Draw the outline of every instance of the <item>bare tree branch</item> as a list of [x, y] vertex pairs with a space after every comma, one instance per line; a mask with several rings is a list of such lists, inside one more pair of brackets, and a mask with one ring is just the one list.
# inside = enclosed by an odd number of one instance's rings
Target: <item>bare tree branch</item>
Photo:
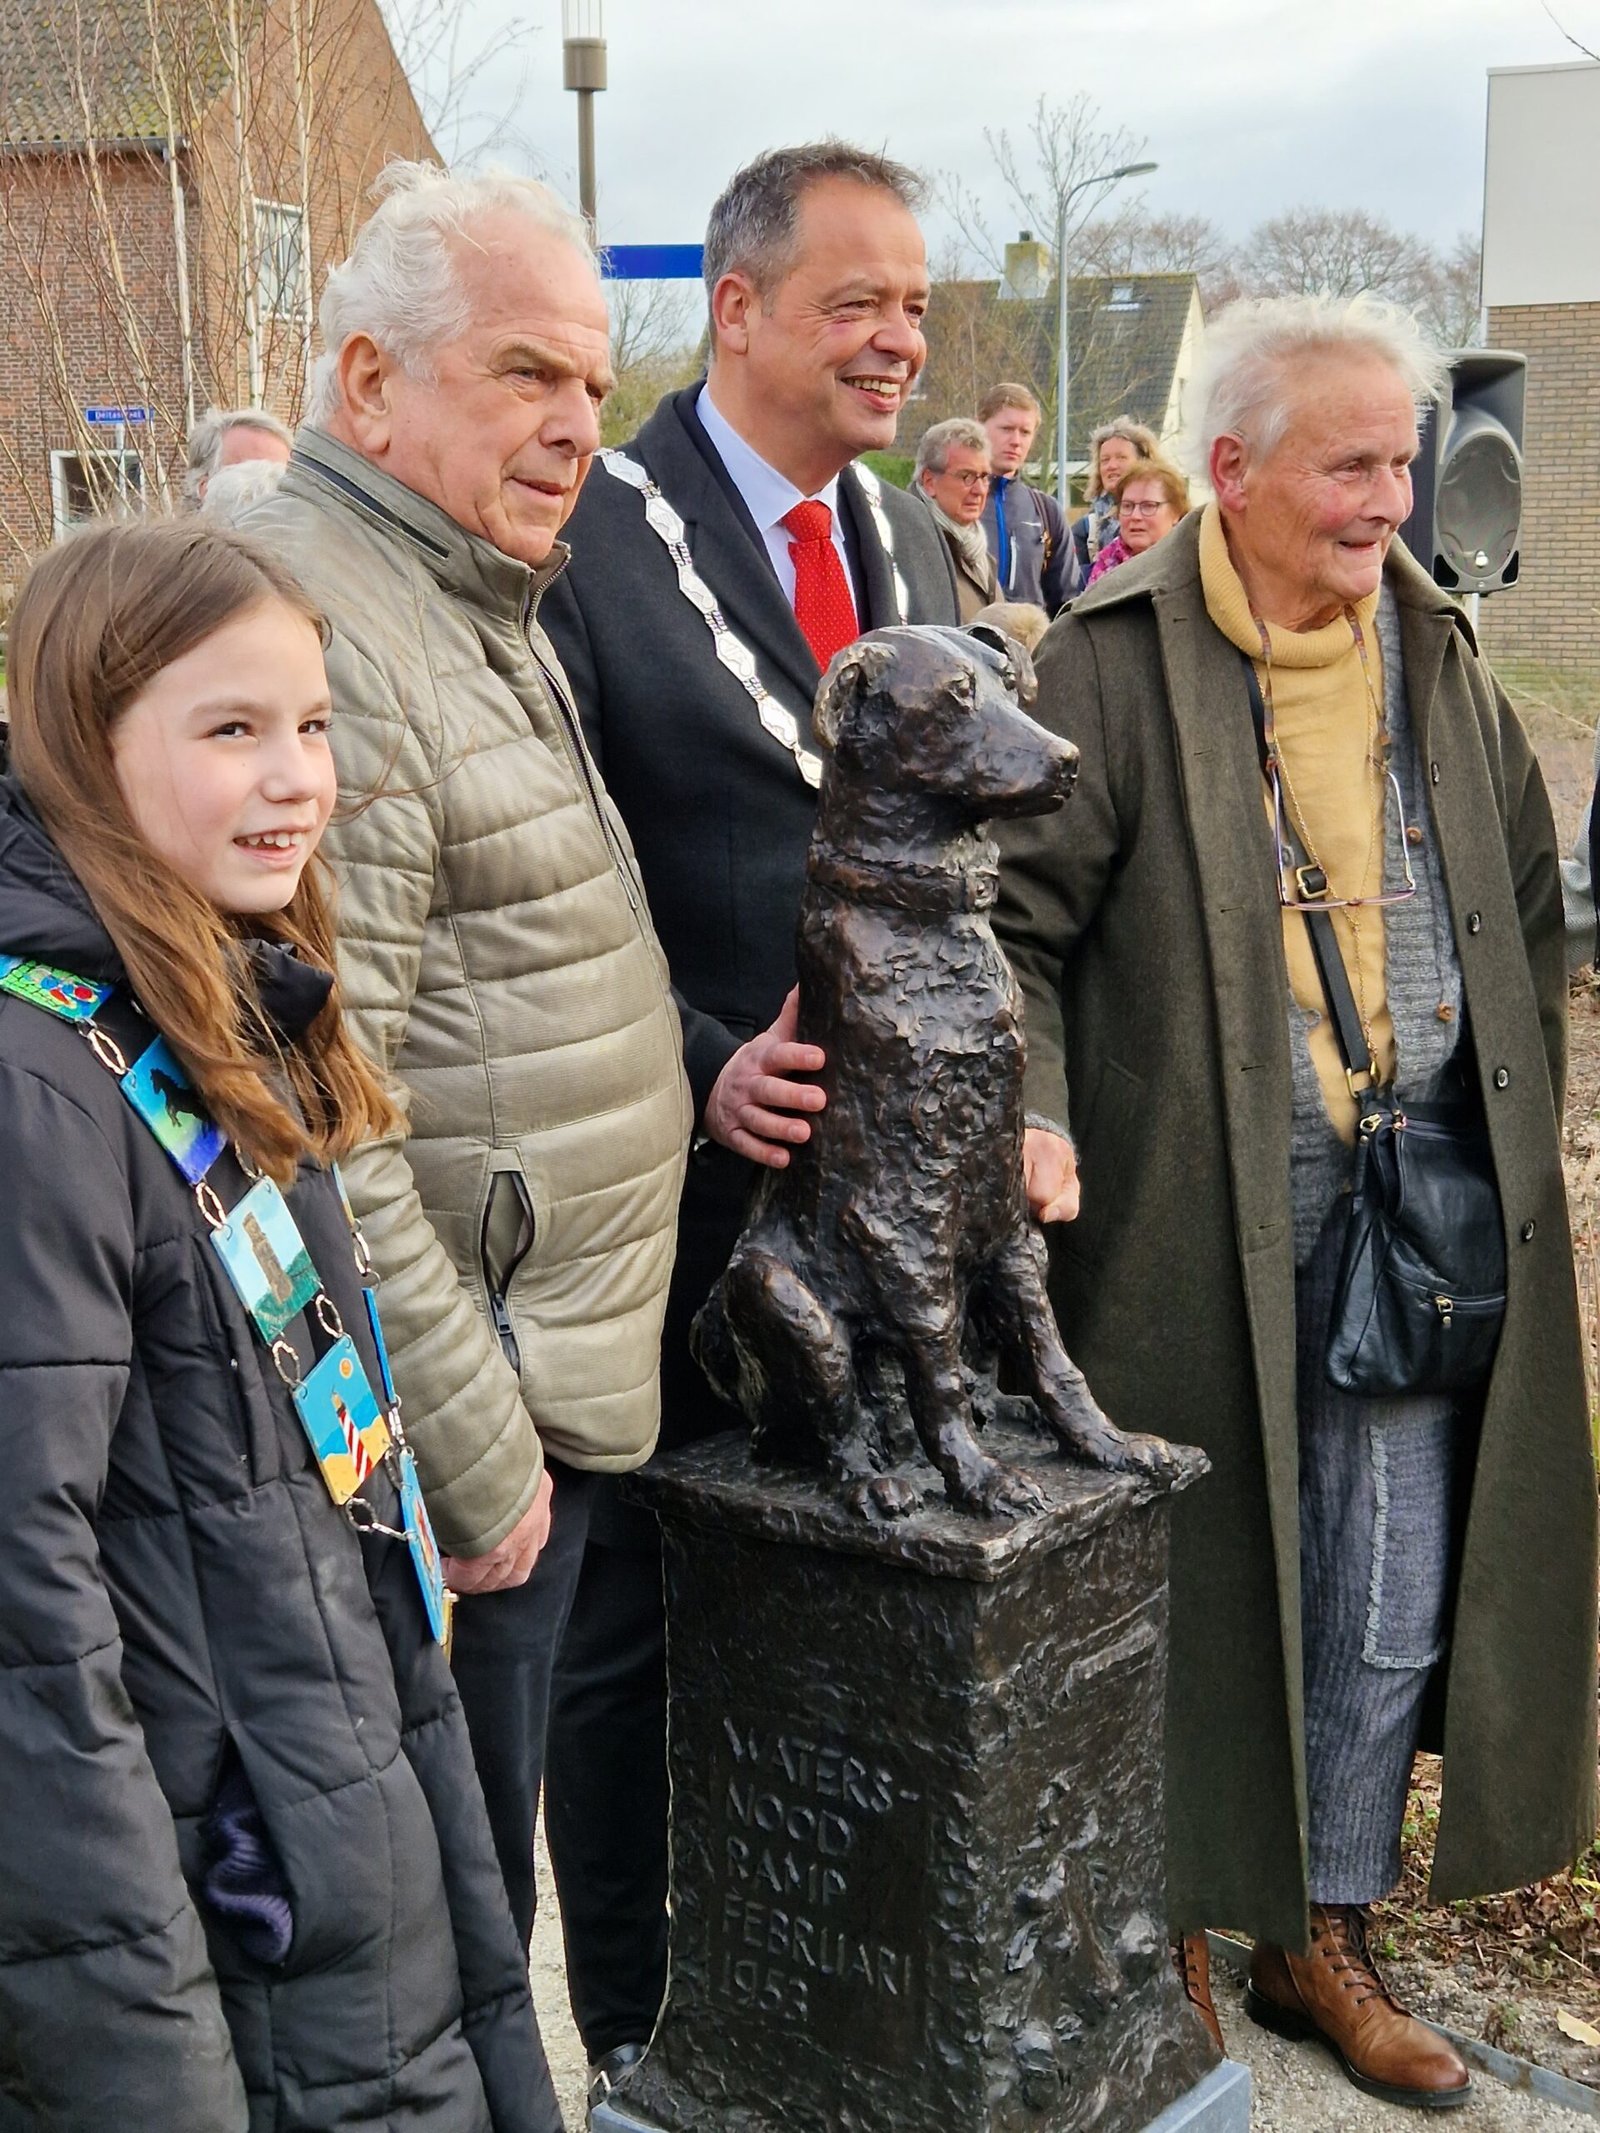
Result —
[[1562, 23], [1546, 0], [1542, 0], [1543, 10], [1560, 35], [1571, 45], [1590, 60], [1600, 60], [1600, 55], [1586, 45]]
[[[543, 172], [545, 161], [516, 120], [525, 105], [532, 44], [539, 27], [528, 18], [517, 16], [480, 41], [468, 42], [467, 28], [472, 12], [455, 0], [379, 0], [395, 51], [421, 105], [429, 132], [446, 164], [469, 164], [514, 151], [532, 172]], [[493, 69], [495, 94], [484, 104], [477, 95]]]
[[1208, 311], [1237, 292], [1234, 245], [1214, 222], [1201, 215], [1149, 216], [1137, 206], [1113, 218], [1095, 221], [1084, 228], [1078, 241], [1079, 270], [1111, 276], [1192, 272], [1199, 280], [1202, 304]]
[[[1125, 129], [1104, 127], [1095, 101], [1082, 91], [1063, 104], [1053, 104], [1041, 94], [1020, 140], [1005, 128], [984, 131], [984, 141], [1007, 198], [1023, 225], [1048, 246], [1055, 243], [1063, 200], [1072, 194], [1079, 201], [1067, 231], [1067, 255], [1076, 262], [1078, 236], [1091, 220], [1103, 197], [1087, 181], [1138, 159], [1145, 143]], [[960, 173], [944, 172], [935, 180], [935, 193], [955, 223], [970, 253], [995, 276], [1003, 272], [1004, 240], [995, 241], [976, 193]]]
[[1300, 208], [1262, 222], [1235, 254], [1233, 265], [1242, 293], [1254, 296], [1325, 294], [1342, 299], [1369, 292], [1407, 307], [1440, 347], [1467, 346], [1479, 340], [1479, 288], [1481, 257], [1476, 237], [1465, 232], [1446, 253], [1364, 211]]
[[691, 382], [702, 366], [703, 321], [701, 285], [674, 281], [615, 281], [606, 284], [612, 331], [612, 363], [617, 383], [602, 412], [603, 441], [617, 444], [631, 437], [664, 394]]
[[606, 292], [610, 312], [613, 367], [619, 376], [643, 362], [692, 352], [700, 328], [703, 293], [700, 284], [675, 281], [607, 281]]

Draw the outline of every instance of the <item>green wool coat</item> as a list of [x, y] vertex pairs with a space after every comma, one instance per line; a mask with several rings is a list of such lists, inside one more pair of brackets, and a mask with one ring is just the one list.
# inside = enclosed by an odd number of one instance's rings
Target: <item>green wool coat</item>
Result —
[[[1193, 520], [1103, 580], [1051, 629], [1038, 657], [1040, 720], [1081, 749], [1079, 785], [1063, 812], [1006, 828], [997, 926], [1027, 998], [1029, 1112], [1070, 1123], [1082, 1170], [1082, 1214], [1050, 1230], [1052, 1294], [1068, 1346], [1117, 1423], [1205, 1446], [1214, 1471], [1174, 1505], [1168, 1748], [1169, 1876], [1174, 1927], [1233, 1926], [1299, 1948], [1306, 1918], [1287, 978], [1258, 759], [1239, 655], [1206, 616]], [[1510, 1270], [1506, 1325], [1481, 1413], [1463, 1422], [1474, 1464], [1440, 1712], [1446, 1776], [1432, 1884], [1436, 1901], [1517, 1886], [1568, 1864], [1595, 1830], [1596, 1502], [1559, 1136], [1567, 1010], [1557, 846], [1541, 776], [1522, 728], [1480, 656], [1467, 620], [1396, 544], [1389, 560], [1424, 792], [1439, 849], [1502, 1198]]]

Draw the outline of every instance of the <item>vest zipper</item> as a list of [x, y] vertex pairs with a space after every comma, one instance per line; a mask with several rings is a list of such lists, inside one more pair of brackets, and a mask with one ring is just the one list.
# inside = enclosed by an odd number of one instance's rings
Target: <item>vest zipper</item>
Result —
[[491, 1291], [488, 1299], [492, 1324], [506, 1359], [520, 1378], [521, 1372], [520, 1347], [511, 1318], [506, 1297], [500, 1291]]
[[[516, 1274], [534, 1246], [536, 1228], [531, 1198], [520, 1171], [497, 1171], [491, 1174], [480, 1231], [480, 1262], [483, 1269], [490, 1320], [506, 1359], [520, 1377], [522, 1364], [520, 1348], [509, 1306], [509, 1289]], [[514, 1241], [503, 1260], [492, 1250], [496, 1204], [504, 1191], [513, 1195], [520, 1218]]]

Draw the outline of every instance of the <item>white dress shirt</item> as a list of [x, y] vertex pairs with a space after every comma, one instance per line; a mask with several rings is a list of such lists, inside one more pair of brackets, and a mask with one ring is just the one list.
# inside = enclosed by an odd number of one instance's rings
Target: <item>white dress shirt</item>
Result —
[[781, 520], [798, 503], [818, 500], [827, 506], [832, 516], [832, 540], [854, 600], [859, 604], [839, 517], [837, 476], [810, 499], [763, 459], [730, 424], [713, 401], [708, 381], [696, 399], [696, 413], [760, 533], [786, 599], [793, 608], [795, 593], [795, 569], [790, 553], [791, 533]]

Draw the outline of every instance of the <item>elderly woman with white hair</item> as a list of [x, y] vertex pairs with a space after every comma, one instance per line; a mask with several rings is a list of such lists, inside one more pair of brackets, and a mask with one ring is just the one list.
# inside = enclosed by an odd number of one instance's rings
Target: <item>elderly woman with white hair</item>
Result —
[[[1432, 1894], [1445, 1901], [1532, 1881], [1569, 1863], [1594, 1832], [1596, 1502], [1559, 1144], [1566, 1010], [1558, 855], [1537, 762], [1462, 613], [1394, 539], [1410, 508], [1417, 407], [1439, 367], [1407, 316], [1377, 303], [1292, 299], [1235, 306], [1212, 326], [1191, 402], [1214, 503], [1080, 599], [1040, 651], [1038, 716], [1081, 748], [1079, 787], [1064, 815], [1011, 827], [998, 921], [1028, 998], [1029, 1200], [1050, 1229], [1053, 1299], [1074, 1353], [1118, 1424], [1204, 1445], [1214, 1471], [1174, 1508], [1168, 1750], [1170, 1907], [1189, 1998], [1213, 2024], [1201, 1926], [1231, 1922], [1257, 1934], [1248, 2007], [1263, 2024], [1328, 2043], [1355, 2084], [1392, 2102], [1446, 2108], [1468, 2095], [1468, 2069], [1447, 2041], [1398, 2007], [1371, 1965], [1364, 1908], [1395, 1885], [1408, 1783], [1418, 1744], [1446, 1752]], [[1443, 1217], [1415, 1227], [1419, 1287], [1404, 1291], [1383, 1180], [1426, 1161], [1449, 1169]], [[1441, 1265], [1488, 1264], [1470, 1298]]]

